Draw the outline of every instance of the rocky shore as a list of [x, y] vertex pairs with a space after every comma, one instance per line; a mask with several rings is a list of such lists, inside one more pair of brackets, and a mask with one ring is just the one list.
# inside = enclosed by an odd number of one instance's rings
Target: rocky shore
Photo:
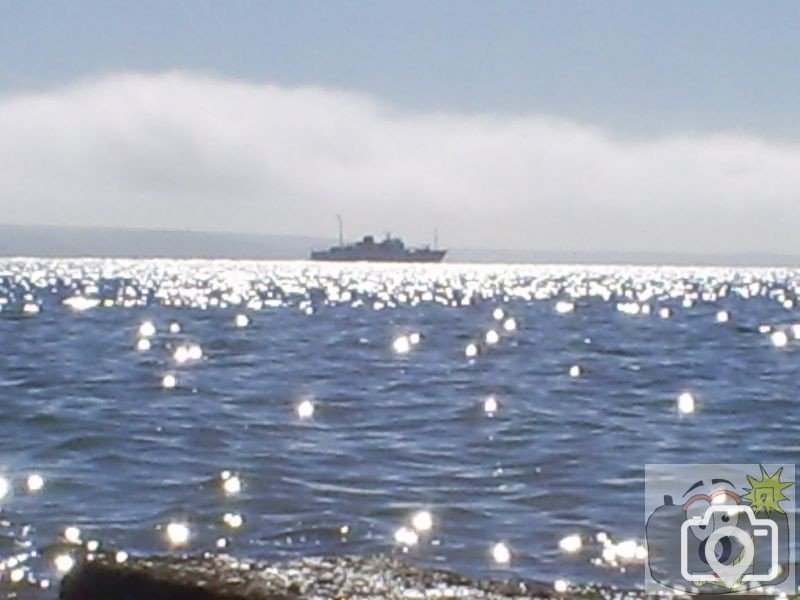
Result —
[[169, 556], [130, 558], [119, 564], [113, 555], [100, 555], [76, 568], [62, 580], [60, 592], [61, 600], [235, 600], [366, 599], [462, 599], [495, 600], [531, 598], [599, 597], [614, 598], [635, 597], [618, 591], [593, 588], [557, 594], [551, 585], [517, 581], [474, 580], [448, 571], [417, 567], [397, 558], [384, 555], [362, 556], [315, 557], [270, 564], [239, 560], [225, 555], [190, 557], [173, 557]]

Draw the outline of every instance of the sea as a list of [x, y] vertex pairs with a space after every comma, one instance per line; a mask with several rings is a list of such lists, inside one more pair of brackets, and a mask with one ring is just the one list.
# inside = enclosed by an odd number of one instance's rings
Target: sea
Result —
[[120, 562], [135, 555], [224, 553], [263, 562], [322, 555], [386, 553], [422, 565], [482, 578], [533, 580], [578, 588], [594, 584], [627, 589], [641, 589], [645, 575], [645, 465], [667, 463], [795, 463], [800, 457], [798, 394], [800, 383], [800, 272], [788, 269], [495, 264], [394, 265], [202, 260], [15, 259], [0, 260], [0, 591], [55, 599], [60, 577], [96, 552], [113, 552]]

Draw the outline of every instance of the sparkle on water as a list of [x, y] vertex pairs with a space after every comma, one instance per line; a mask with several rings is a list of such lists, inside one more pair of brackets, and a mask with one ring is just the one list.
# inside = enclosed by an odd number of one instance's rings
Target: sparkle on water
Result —
[[170, 522], [165, 529], [165, 534], [168, 542], [173, 546], [184, 546], [188, 543], [190, 536], [190, 528], [186, 523], [180, 522]]
[[558, 593], [566, 593], [569, 589], [569, 584], [567, 580], [561, 579], [557, 579], [554, 583], [554, 590]]
[[690, 414], [695, 412], [695, 399], [693, 395], [689, 392], [683, 392], [678, 396], [677, 403], [678, 409], [680, 413], [685, 414]]
[[39, 313], [41, 309], [39, 305], [35, 303], [29, 303], [24, 304], [23, 309], [23, 313], [29, 315], [35, 315]]
[[597, 539], [602, 545], [602, 549], [600, 557], [592, 561], [596, 564], [617, 567], [621, 565], [633, 563], [643, 563], [647, 557], [647, 551], [645, 546], [634, 539], [629, 539], [616, 543], [606, 533], [602, 532], [602, 536], [598, 535]]
[[394, 538], [395, 542], [403, 546], [410, 547], [417, 545], [419, 541], [418, 533], [413, 528], [405, 526], [400, 526], [394, 533]]
[[310, 419], [314, 416], [315, 410], [315, 406], [313, 401], [309, 398], [305, 398], [299, 402], [296, 408], [297, 414], [299, 418], [305, 420]]
[[173, 359], [178, 363], [186, 363], [189, 359], [189, 352], [188, 347], [184, 345], [179, 345], [173, 353]]
[[172, 357], [177, 363], [182, 364], [191, 361], [196, 361], [201, 359], [204, 354], [200, 345], [195, 343], [188, 344], [182, 344], [176, 347]]
[[240, 493], [242, 489], [242, 483], [240, 477], [236, 475], [231, 475], [223, 479], [223, 489], [226, 495], [236, 495]]
[[786, 347], [789, 341], [788, 335], [783, 330], [779, 330], [771, 333], [770, 339], [773, 345], [777, 348], [782, 348]]
[[392, 345], [395, 353], [400, 354], [405, 354], [409, 352], [411, 348], [411, 342], [408, 336], [402, 335], [395, 338]]
[[67, 554], [61, 554], [56, 556], [54, 560], [54, 564], [56, 568], [61, 574], [69, 572], [73, 568], [75, 564], [75, 560], [71, 555]]
[[511, 556], [511, 551], [507, 545], [503, 542], [498, 542], [492, 547], [491, 551], [492, 557], [495, 563], [504, 565], [510, 563], [512, 555]]
[[579, 534], [572, 534], [562, 538], [559, 542], [559, 548], [563, 551], [569, 553], [574, 553], [578, 551], [582, 548], [583, 544], [582, 540]]
[[27, 487], [29, 492], [37, 492], [43, 489], [45, 483], [44, 479], [41, 475], [33, 473], [29, 475], [27, 479]]
[[244, 522], [244, 518], [240, 514], [236, 513], [226, 513], [223, 517], [223, 522], [230, 527], [234, 529], [238, 529], [242, 526]]
[[559, 314], [566, 314], [574, 311], [575, 306], [573, 302], [569, 301], [562, 300], [555, 303], [555, 311]]
[[433, 518], [431, 513], [425, 509], [414, 514], [412, 518], [412, 525], [417, 532], [426, 532], [432, 529], [433, 525]]
[[154, 336], [156, 332], [156, 328], [152, 321], [144, 321], [140, 326], [138, 332], [141, 337], [150, 337]]
[[76, 545], [81, 545], [81, 533], [80, 529], [76, 526], [69, 526], [65, 528], [63, 536], [66, 541], [71, 544]]
[[88, 310], [96, 307], [100, 305], [101, 301], [95, 298], [88, 298], [80, 296], [73, 296], [75, 297], [68, 298], [63, 301], [63, 304], [78, 312]]

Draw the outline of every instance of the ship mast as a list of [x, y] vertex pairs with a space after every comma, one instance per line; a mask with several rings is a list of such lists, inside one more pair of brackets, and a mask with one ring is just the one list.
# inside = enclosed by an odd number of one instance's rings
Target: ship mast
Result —
[[339, 243], [339, 247], [342, 247], [344, 245], [343, 238], [343, 223], [342, 218], [340, 214], [337, 214], [338, 227]]

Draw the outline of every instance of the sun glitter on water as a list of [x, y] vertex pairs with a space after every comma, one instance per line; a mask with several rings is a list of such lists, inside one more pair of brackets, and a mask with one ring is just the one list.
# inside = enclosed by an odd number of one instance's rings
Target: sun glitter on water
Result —
[[26, 483], [29, 492], [33, 493], [41, 491], [43, 488], [45, 483], [44, 478], [40, 475], [35, 473], [28, 476]]
[[786, 347], [789, 341], [788, 335], [783, 331], [778, 330], [771, 333], [770, 338], [771, 343], [777, 348], [782, 348]]
[[408, 336], [402, 335], [394, 339], [392, 344], [394, 352], [398, 354], [406, 354], [411, 350], [412, 344]]
[[62, 554], [55, 557], [54, 562], [55, 567], [59, 572], [63, 574], [68, 572], [74, 567], [75, 563], [75, 559], [71, 555], [67, 554]]
[[244, 524], [244, 519], [241, 514], [235, 513], [226, 513], [223, 517], [223, 522], [231, 528], [236, 529], [240, 528]]
[[313, 401], [309, 398], [305, 398], [297, 404], [296, 409], [298, 417], [302, 420], [306, 420], [310, 419], [314, 416], [315, 410], [315, 406]]
[[138, 332], [140, 337], [146, 338], [154, 336], [156, 332], [156, 328], [152, 321], [144, 321], [140, 326]]
[[696, 404], [694, 396], [689, 392], [683, 392], [678, 396], [677, 403], [678, 411], [682, 414], [690, 414], [694, 413], [696, 408]]
[[559, 548], [563, 551], [567, 553], [574, 553], [579, 551], [583, 547], [583, 542], [579, 534], [572, 534], [563, 538], [559, 542]]
[[395, 531], [394, 536], [395, 542], [406, 547], [411, 547], [417, 545], [419, 541], [418, 533], [412, 528], [406, 526], [402, 526]]
[[510, 548], [503, 542], [498, 542], [492, 547], [491, 552], [492, 557], [495, 563], [502, 565], [506, 565], [510, 563], [512, 557]]
[[70, 544], [77, 545], [81, 545], [81, 533], [80, 529], [76, 526], [70, 526], [65, 528], [63, 536], [66, 541]]
[[414, 514], [412, 521], [412, 525], [417, 532], [426, 532], [431, 530], [433, 526], [433, 518], [430, 512], [425, 509]]
[[188, 543], [191, 533], [188, 524], [181, 522], [170, 522], [165, 529], [165, 536], [170, 545], [175, 546], [184, 546]]
[[223, 472], [222, 481], [223, 490], [227, 496], [234, 496], [239, 494], [242, 490], [242, 479], [237, 475], [227, 473], [227, 478]]

